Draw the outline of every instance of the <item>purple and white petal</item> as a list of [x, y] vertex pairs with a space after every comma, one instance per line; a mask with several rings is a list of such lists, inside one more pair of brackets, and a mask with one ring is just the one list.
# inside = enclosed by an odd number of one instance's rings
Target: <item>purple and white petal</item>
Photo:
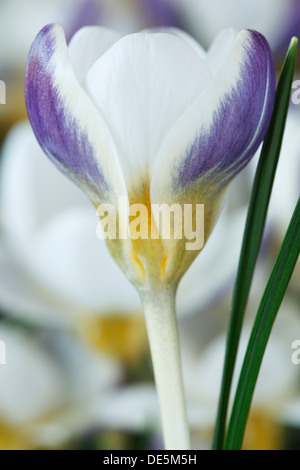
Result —
[[48, 25], [43, 28], [34, 41], [28, 57], [25, 81], [25, 95], [28, 115], [35, 134], [43, 150], [54, 164], [65, 174], [79, 185], [88, 195], [93, 202], [108, 201], [120, 194], [126, 195], [126, 189], [121, 171], [115, 146], [110, 133], [100, 114], [80, 86], [76, 78], [68, 55], [68, 51], [63, 30], [59, 25]]
[[[163, 198], [169, 200], [168, 194], [193, 188], [194, 194], [202, 193], [205, 185], [208, 191], [214, 185], [214, 192], [219, 193], [229, 182], [251, 159], [265, 135], [270, 119], [274, 103], [275, 89], [275, 76], [272, 56], [268, 43], [262, 35], [253, 31], [243, 31], [236, 36], [213, 79], [194, 103], [187, 108], [185, 112], [172, 128], [158, 152], [151, 185], [151, 201], [158, 202]], [[213, 58], [213, 46], [212, 54], [208, 55], [208, 62], [216, 63]], [[165, 176], [168, 175], [168, 183]]]

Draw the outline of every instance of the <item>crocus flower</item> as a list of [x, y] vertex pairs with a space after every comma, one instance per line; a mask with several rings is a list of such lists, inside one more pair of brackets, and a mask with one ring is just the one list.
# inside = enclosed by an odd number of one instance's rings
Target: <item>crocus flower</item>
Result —
[[[13, 126], [2, 147], [0, 173], [0, 258], [1, 262], [0, 277], [0, 304], [2, 310], [24, 321], [43, 326], [61, 326], [79, 321], [81, 325], [93, 318], [97, 321], [113, 319], [115, 315], [129, 319], [141, 314], [141, 302], [136, 291], [115, 263], [105, 246], [105, 241], [97, 239], [95, 228], [95, 211], [83, 192], [65, 177], [43, 156], [43, 152], [37, 142], [28, 121]], [[245, 217], [245, 209], [242, 202], [236, 209], [236, 195], [239, 191], [239, 203], [244, 199], [240, 191], [240, 184], [244, 192], [247, 185], [246, 175], [240, 175], [234, 182], [228, 194], [228, 201], [200, 258], [197, 258], [180, 283], [177, 295], [177, 312], [179, 317], [184, 318], [205, 310], [231, 289], [236, 270]], [[130, 345], [123, 339], [125, 350], [130, 351]], [[202, 279], [202, 290], [198, 286], [198, 278]], [[118, 285], [118, 296], [114, 293]]]
[[[231, 30], [221, 33], [207, 53], [190, 37], [178, 30], [145, 31], [120, 38], [117, 33], [101, 28], [83, 28], [74, 36], [68, 49], [62, 27], [49, 24], [39, 33], [29, 53], [25, 82], [26, 104], [31, 125], [42, 148], [55, 165], [82, 188], [100, 212], [114, 206], [119, 226], [117, 235], [109, 228], [106, 241], [112, 255], [138, 291], [143, 302], [161, 409], [166, 448], [189, 448], [174, 307], [176, 289], [179, 281], [202, 247], [186, 250], [189, 236], [176, 237], [179, 221], [174, 218], [169, 237], [164, 238], [152, 204], [167, 205], [201, 204], [205, 206], [204, 226], [199, 227], [197, 207], [192, 209], [184, 222], [196, 223], [195, 238], [203, 228], [203, 243], [207, 241], [214, 224], [225, 189], [234, 176], [245, 167], [257, 149], [266, 131], [273, 107], [275, 84], [274, 66], [269, 46], [265, 38], [255, 31], [243, 31], [238, 34]], [[126, 236], [131, 227], [126, 209], [136, 204], [143, 205], [147, 211], [140, 214], [140, 225], [148, 228], [137, 238]], [[120, 198], [125, 203], [121, 209]]]

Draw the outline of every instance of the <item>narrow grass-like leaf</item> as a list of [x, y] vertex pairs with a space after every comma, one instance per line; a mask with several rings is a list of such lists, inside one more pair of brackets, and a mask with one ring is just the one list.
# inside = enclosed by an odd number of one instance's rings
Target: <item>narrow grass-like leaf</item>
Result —
[[246, 307], [254, 271], [262, 239], [268, 206], [276, 170], [279, 157], [289, 103], [296, 59], [297, 39], [292, 38], [279, 79], [277, 87], [274, 108], [268, 131], [265, 137], [263, 146], [255, 176], [247, 217], [236, 280], [234, 290], [228, 331], [222, 382], [213, 442], [213, 449], [222, 449], [224, 438], [229, 398], [237, 351]]
[[241, 447], [245, 428], [253, 394], [259, 371], [268, 340], [279, 308], [295, 266], [300, 252], [300, 198], [299, 198], [280, 251], [263, 295], [252, 330], [240, 375], [225, 442], [224, 449], [229, 450], [239, 450]]

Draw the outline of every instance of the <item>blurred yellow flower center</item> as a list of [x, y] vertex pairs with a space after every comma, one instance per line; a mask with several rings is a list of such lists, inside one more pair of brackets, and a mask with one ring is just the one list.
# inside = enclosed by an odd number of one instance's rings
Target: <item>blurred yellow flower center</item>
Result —
[[143, 316], [138, 314], [126, 315], [121, 315], [116, 312], [110, 312], [109, 314], [100, 316], [88, 316], [80, 318], [78, 326], [79, 333], [83, 336], [83, 340], [91, 347], [95, 349], [111, 356], [117, 358], [127, 365], [131, 366], [139, 362], [143, 356], [148, 350], [148, 342], [144, 318]]

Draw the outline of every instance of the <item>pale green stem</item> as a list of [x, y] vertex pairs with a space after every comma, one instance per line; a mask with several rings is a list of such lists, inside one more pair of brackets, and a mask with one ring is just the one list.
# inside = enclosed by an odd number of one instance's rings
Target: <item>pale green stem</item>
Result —
[[180, 352], [177, 326], [175, 310], [175, 289], [156, 291], [140, 291], [143, 303], [150, 346], [155, 379], [160, 408], [165, 446], [167, 450], [190, 450], [190, 441], [182, 376]]

